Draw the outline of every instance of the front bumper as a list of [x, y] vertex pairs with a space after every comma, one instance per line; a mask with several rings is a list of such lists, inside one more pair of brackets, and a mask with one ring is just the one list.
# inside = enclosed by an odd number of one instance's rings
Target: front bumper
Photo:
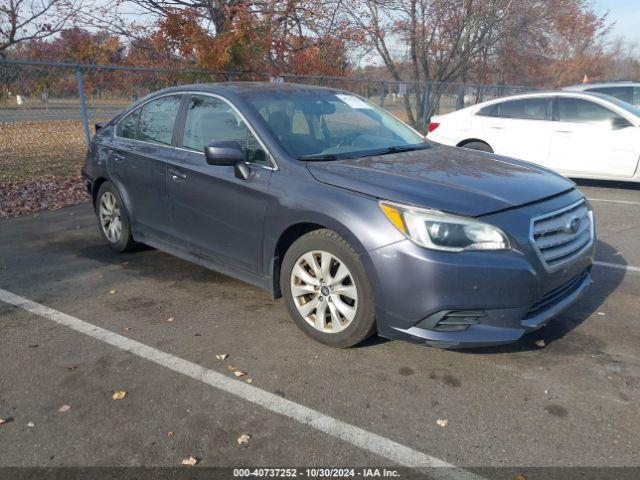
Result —
[[[527, 207], [484, 218], [510, 234], [514, 249], [506, 252], [468, 252], [454, 253], [430, 251], [406, 240], [368, 252], [367, 265], [375, 271], [374, 291], [379, 334], [383, 337], [406, 340], [443, 348], [458, 348], [488, 346], [515, 342], [525, 334], [542, 327], [578, 300], [591, 284], [590, 272], [595, 253], [595, 241], [578, 256], [558, 269], [550, 271], [543, 266], [529, 238], [530, 220], [541, 213], [555, 210], [575, 201], [582, 196], [576, 191], [567, 195]], [[453, 317], [464, 317], [468, 311], [469, 325], [450, 328], [434, 322], [453, 312]]]

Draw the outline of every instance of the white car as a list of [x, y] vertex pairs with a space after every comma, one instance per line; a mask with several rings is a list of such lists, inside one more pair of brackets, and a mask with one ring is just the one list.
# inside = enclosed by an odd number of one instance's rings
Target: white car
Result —
[[548, 167], [568, 177], [618, 180], [640, 182], [640, 109], [610, 96], [597, 93], [561, 91], [522, 94], [486, 102], [444, 115], [431, 117], [428, 138], [438, 143], [486, 151], [527, 161]]

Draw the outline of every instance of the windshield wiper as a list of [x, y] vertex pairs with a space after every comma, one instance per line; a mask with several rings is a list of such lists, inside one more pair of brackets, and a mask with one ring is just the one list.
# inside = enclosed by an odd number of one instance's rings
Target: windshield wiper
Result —
[[415, 144], [413, 145], [396, 145], [384, 148], [373, 152], [366, 156], [377, 156], [405, 152], [418, 150], [430, 148], [429, 144]]
[[309, 161], [332, 161], [337, 160], [340, 158], [349, 158], [347, 157], [339, 157], [335, 154], [319, 154], [317, 155], [310, 155], [302, 156], [298, 157], [298, 160]]

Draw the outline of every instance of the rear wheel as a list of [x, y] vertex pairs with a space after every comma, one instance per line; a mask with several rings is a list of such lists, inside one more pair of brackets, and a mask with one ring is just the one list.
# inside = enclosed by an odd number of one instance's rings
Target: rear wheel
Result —
[[324, 229], [311, 232], [298, 239], [289, 249], [284, 257], [281, 278], [281, 288], [289, 314], [300, 328], [308, 335], [321, 343], [340, 348], [350, 347], [363, 341], [375, 332], [374, 304], [370, 285], [363, 266], [356, 252], [339, 235], [329, 230]]
[[117, 252], [126, 252], [134, 249], [137, 245], [131, 234], [129, 217], [123, 202], [119, 194], [114, 185], [110, 182], [106, 182], [101, 185], [97, 195], [95, 208], [99, 223], [100, 233], [111, 249]]
[[464, 148], [481, 151], [489, 153], [494, 153], [493, 149], [487, 144], [487, 143], [479, 141], [471, 141], [460, 146]]

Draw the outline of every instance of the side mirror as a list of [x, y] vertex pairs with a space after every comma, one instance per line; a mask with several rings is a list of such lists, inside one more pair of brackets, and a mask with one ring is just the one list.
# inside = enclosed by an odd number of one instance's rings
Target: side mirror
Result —
[[214, 142], [204, 147], [204, 152], [206, 161], [209, 165], [224, 166], [232, 166], [239, 162], [244, 162], [245, 159], [239, 143], [234, 141], [222, 141], [220, 142]]
[[612, 130], [618, 130], [623, 129], [629, 127], [633, 126], [632, 125], [629, 121], [622, 117], [618, 116], [615, 116], [611, 121], [611, 126]]

